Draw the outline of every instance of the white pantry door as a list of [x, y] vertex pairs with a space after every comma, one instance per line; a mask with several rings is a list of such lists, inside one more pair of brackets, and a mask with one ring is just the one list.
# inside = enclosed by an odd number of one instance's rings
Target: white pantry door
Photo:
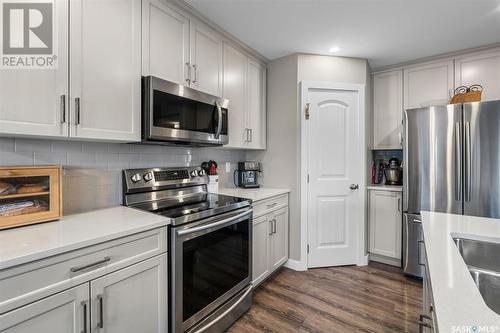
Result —
[[319, 267], [354, 264], [358, 263], [358, 258], [362, 236], [363, 206], [362, 192], [359, 188], [363, 178], [362, 166], [364, 153], [361, 129], [365, 129], [360, 123], [360, 109], [364, 103], [360, 96], [360, 90], [321, 88], [308, 88], [305, 102], [309, 104], [309, 120], [305, 120], [307, 142], [307, 168], [309, 177], [308, 190], [308, 267]]

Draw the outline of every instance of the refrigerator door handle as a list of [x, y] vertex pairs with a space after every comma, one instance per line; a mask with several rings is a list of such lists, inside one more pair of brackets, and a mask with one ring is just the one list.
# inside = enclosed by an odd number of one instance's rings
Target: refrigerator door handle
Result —
[[464, 201], [471, 201], [471, 143], [470, 122], [465, 122], [465, 163], [464, 167], [465, 180], [464, 182], [465, 188]]
[[461, 149], [462, 145], [461, 140], [461, 124], [457, 122], [455, 125], [455, 197], [456, 201], [461, 201], [462, 189], [462, 182], [461, 178], [462, 174], [462, 153]]

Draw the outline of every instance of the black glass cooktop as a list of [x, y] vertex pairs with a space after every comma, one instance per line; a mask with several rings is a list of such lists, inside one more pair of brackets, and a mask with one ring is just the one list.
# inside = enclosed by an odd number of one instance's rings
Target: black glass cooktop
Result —
[[173, 219], [172, 224], [175, 225], [185, 223], [199, 219], [216, 215], [225, 212], [238, 209], [250, 205], [251, 200], [236, 197], [207, 193], [203, 193], [177, 199], [173, 199], [163, 202], [154, 203], [146, 210], [149, 210], [160, 215]]

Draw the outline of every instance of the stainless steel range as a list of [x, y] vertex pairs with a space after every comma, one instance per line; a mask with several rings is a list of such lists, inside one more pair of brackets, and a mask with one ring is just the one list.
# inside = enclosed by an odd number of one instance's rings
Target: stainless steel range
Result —
[[185, 168], [167, 168], [131, 169], [123, 171], [124, 205], [162, 215], [170, 219], [169, 236], [169, 324], [171, 332], [222, 332], [250, 308], [252, 295], [251, 274], [252, 210], [250, 201], [246, 199], [207, 193], [206, 178], [203, 170], [197, 166]]

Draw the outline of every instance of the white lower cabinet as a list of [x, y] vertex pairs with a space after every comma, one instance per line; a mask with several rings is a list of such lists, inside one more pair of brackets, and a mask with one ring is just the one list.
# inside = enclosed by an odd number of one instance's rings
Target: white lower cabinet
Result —
[[77, 287], [69, 289], [7, 313], [0, 315], [0, 332], [5, 333], [38, 333], [42, 332], [61, 333], [74, 333], [89, 332], [90, 318], [88, 314], [89, 300], [89, 289], [88, 284], [84, 284]]
[[103, 332], [111, 333], [136, 332], [142, 332], [159, 333], [166, 332], [167, 317], [166, 268], [167, 259], [165, 254], [159, 256], [110, 274], [90, 282], [92, 329], [99, 329]]
[[[253, 260], [252, 275], [252, 281], [254, 286], [258, 285], [284, 264], [288, 259], [288, 227], [289, 223], [288, 214], [288, 199], [285, 205], [277, 205], [282, 202], [282, 197], [278, 197], [262, 202], [254, 203], [254, 212], [259, 212], [253, 222], [253, 249], [252, 256]], [[272, 207], [262, 212], [258, 208], [259, 204], [265, 207]]]
[[[379, 259], [388, 258], [389, 262], [383, 261], [383, 262], [400, 266], [402, 243], [402, 197], [401, 192], [382, 190], [369, 190], [369, 251], [371, 255], [375, 255]], [[375, 258], [371, 256], [372, 261]]]
[[[85, 248], [76, 250], [16, 267], [0, 272], [0, 289], [3, 294], [8, 292], [12, 295], [19, 294], [2, 288], [9, 286], [8, 279], [23, 286], [14, 284], [14, 288], [32, 291], [25, 295], [19, 295], [12, 299], [2, 299], [0, 303], [0, 313], [0, 333], [36, 333], [40, 332], [63, 333], [88, 333], [92, 332], [121, 333], [134, 333], [138, 332], [159, 333], [167, 332], [168, 322], [168, 308], [166, 234], [166, 228], [160, 228]], [[2, 313], [2, 309], [9, 308], [10, 303], [29, 298], [29, 294], [40, 294], [39, 298], [31, 302]], [[55, 279], [48, 277], [39, 270], [47, 267]], [[24, 270], [31, 274], [31, 280], [20, 279]], [[61, 265], [60, 261], [68, 262], [68, 256], [77, 258], [69, 260], [71, 268]], [[61, 285], [72, 285], [79, 284], [61, 291]], [[158, 242], [156, 247], [150, 247], [156, 235]], [[96, 256], [82, 255], [81, 251], [89, 251]], [[60, 279], [62, 275], [69, 276], [69, 280]], [[83, 262], [73, 266], [81, 258]], [[142, 255], [147, 252], [148, 258]], [[120, 263], [129, 265], [124, 267]]]

